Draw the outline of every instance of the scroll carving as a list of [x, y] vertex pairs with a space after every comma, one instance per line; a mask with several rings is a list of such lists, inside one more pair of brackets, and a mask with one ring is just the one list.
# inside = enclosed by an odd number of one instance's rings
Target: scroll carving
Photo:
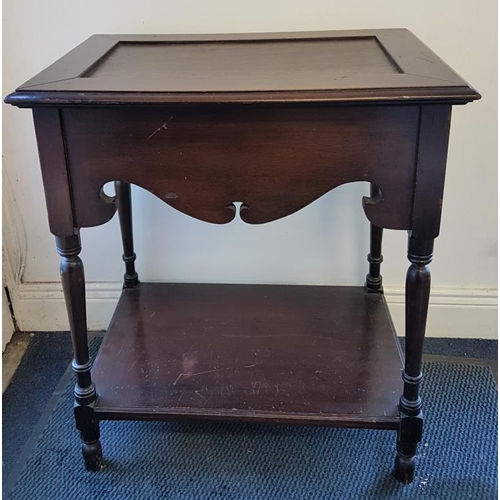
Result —
[[224, 107], [163, 108], [63, 109], [63, 115], [75, 214], [78, 227], [88, 227], [106, 223], [115, 213], [114, 203], [100, 194], [104, 183], [117, 180], [133, 183], [149, 191], [177, 210], [203, 221], [219, 224], [229, 223], [235, 216], [235, 202], [242, 202], [240, 214], [242, 220], [251, 224], [267, 223], [294, 213], [341, 184], [366, 180], [381, 188], [380, 198], [364, 198], [364, 209], [371, 222], [384, 228], [405, 229], [410, 228], [418, 113], [417, 106], [371, 107], [303, 107], [285, 108], [228, 106]]

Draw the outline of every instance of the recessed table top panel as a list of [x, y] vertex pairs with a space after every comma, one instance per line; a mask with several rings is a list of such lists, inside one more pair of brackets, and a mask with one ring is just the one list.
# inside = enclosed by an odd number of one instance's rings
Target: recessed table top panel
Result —
[[479, 94], [407, 29], [401, 29], [295, 33], [276, 33], [213, 35], [94, 35], [66, 55], [20, 87], [5, 100], [9, 103], [29, 107], [44, 105], [61, 106], [68, 105], [192, 103], [329, 102], [441, 101], [461, 103], [480, 98]]
[[398, 73], [398, 69], [377, 42], [375, 37], [368, 38], [315, 40], [303, 41], [299, 40], [284, 42], [267, 41], [255, 42], [247, 41], [220, 43], [162, 43], [120, 42], [87, 73], [82, 76], [89, 78], [135, 78], [147, 81], [163, 77], [165, 88], [174, 91], [184, 90], [201, 92], [209, 89], [215, 91], [232, 91], [237, 89], [249, 91], [270, 90], [281, 90], [286, 80], [290, 89], [314, 88], [319, 89], [330, 88], [340, 79], [355, 75], [391, 74]]

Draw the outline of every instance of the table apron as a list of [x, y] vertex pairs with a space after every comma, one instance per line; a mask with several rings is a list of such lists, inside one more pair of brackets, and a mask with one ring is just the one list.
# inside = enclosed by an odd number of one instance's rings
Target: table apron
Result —
[[[240, 217], [246, 223], [259, 224], [280, 219], [301, 209], [339, 185], [351, 182], [367, 181], [381, 188], [377, 198], [365, 197], [363, 205], [368, 219], [379, 227], [420, 231], [432, 238], [438, 233], [449, 123], [450, 105], [413, 105], [374, 106], [257, 106], [229, 105], [197, 106], [36, 108], [34, 114], [51, 231], [58, 236], [73, 234], [73, 228], [97, 226], [108, 221], [116, 210], [114, 199], [104, 195], [103, 187], [107, 182], [118, 180], [132, 183], [149, 191], [179, 211], [203, 221], [220, 224], [229, 222], [235, 218], [235, 202], [241, 202]], [[420, 165], [419, 159], [425, 159], [425, 165]]]

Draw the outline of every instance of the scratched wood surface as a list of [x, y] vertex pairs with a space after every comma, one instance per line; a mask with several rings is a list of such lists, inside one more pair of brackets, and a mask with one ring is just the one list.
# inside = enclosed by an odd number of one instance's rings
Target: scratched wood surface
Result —
[[397, 402], [402, 389], [400, 355], [383, 296], [379, 294], [366, 294], [364, 287], [335, 287], [246, 285], [160, 284], [140, 284], [134, 289], [125, 289], [92, 371], [99, 394], [96, 410], [102, 418], [166, 419], [178, 417], [235, 419], [271, 422], [397, 428]]
[[419, 106], [400, 106], [387, 107], [362, 106], [352, 107], [326, 107], [302, 106], [297, 108], [232, 106], [215, 109], [206, 106], [173, 110], [159, 107], [124, 107], [109, 109], [79, 108], [62, 110], [71, 185], [78, 187], [71, 192], [77, 227], [89, 227], [104, 223], [113, 216], [116, 206], [99, 196], [102, 186], [108, 181], [119, 180], [139, 185], [183, 213], [210, 223], [227, 223], [235, 218], [234, 202], [242, 202], [241, 218], [248, 223], [266, 223], [294, 213], [337, 186], [351, 181], [369, 181], [380, 187], [382, 196], [364, 205], [367, 216], [377, 226], [394, 229], [410, 229], [410, 224], [415, 162], [415, 146], [418, 136]]
[[6, 102], [22, 107], [43, 106], [131, 104], [187, 103], [200, 102], [325, 102], [439, 100], [463, 103], [479, 98], [479, 94], [406, 28], [376, 30], [328, 31], [315, 32], [193, 35], [94, 35], [23, 85], [6, 98]]

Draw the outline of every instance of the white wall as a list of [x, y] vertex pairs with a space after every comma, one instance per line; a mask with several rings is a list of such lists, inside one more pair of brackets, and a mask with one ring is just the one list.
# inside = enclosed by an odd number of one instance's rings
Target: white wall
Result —
[[[410, 2], [354, 0], [347, 2], [318, 1], [187, 1], [155, 0], [141, 3], [134, 0], [70, 2], [59, 0], [40, 2], [23, 0], [4, 0], [3, 91], [5, 95], [93, 33], [187, 33], [291, 31], [403, 27], [409, 28], [484, 95], [482, 101], [454, 108], [441, 237], [437, 239], [433, 275], [437, 314], [431, 312], [431, 335], [496, 336], [497, 239], [497, 80], [496, 0], [486, 0], [476, 7], [454, 0]], [[367, 190], [365, 185], [345, 185], [333, 191], [294, 216], [255, 228], [237, 221], [225, 226], [211, 226], [179, 214], [155, 197], [138, 189], [134, 190], [137, 265], [141, 280], [362, 284], [367, 269], [368, 225], [361, 208], [361, 197]], [[22, 286], [15, 300], [25, 328], [54, 329], [53, 318], [64, 321], [58, 285], [51, 288], [42, 284], [58, 281], [58, 259], [48, 227], [30, 112], [3, 105], [4, 164], [11, 181], [18, 209], [27, 235], [27, 254]], [[123, 270], [117, 219], [107, 225], [82, 231], [83, 257], [88, 282], [113, 282], [105, 287], [110, 304], [116, 299]], [[396, 316], [401, 317], [401, 295], [406, 267], [406, 234], [386, 231], [383, 272], [386, 288], [393, 293]], [[98, 301], [103, 285], [93, 284], [95, 308], [90, 309], [91, 325], [102, 328], [112, 306]], [[449, 317], [460, 318], [460, 331], [446, 325]]]

